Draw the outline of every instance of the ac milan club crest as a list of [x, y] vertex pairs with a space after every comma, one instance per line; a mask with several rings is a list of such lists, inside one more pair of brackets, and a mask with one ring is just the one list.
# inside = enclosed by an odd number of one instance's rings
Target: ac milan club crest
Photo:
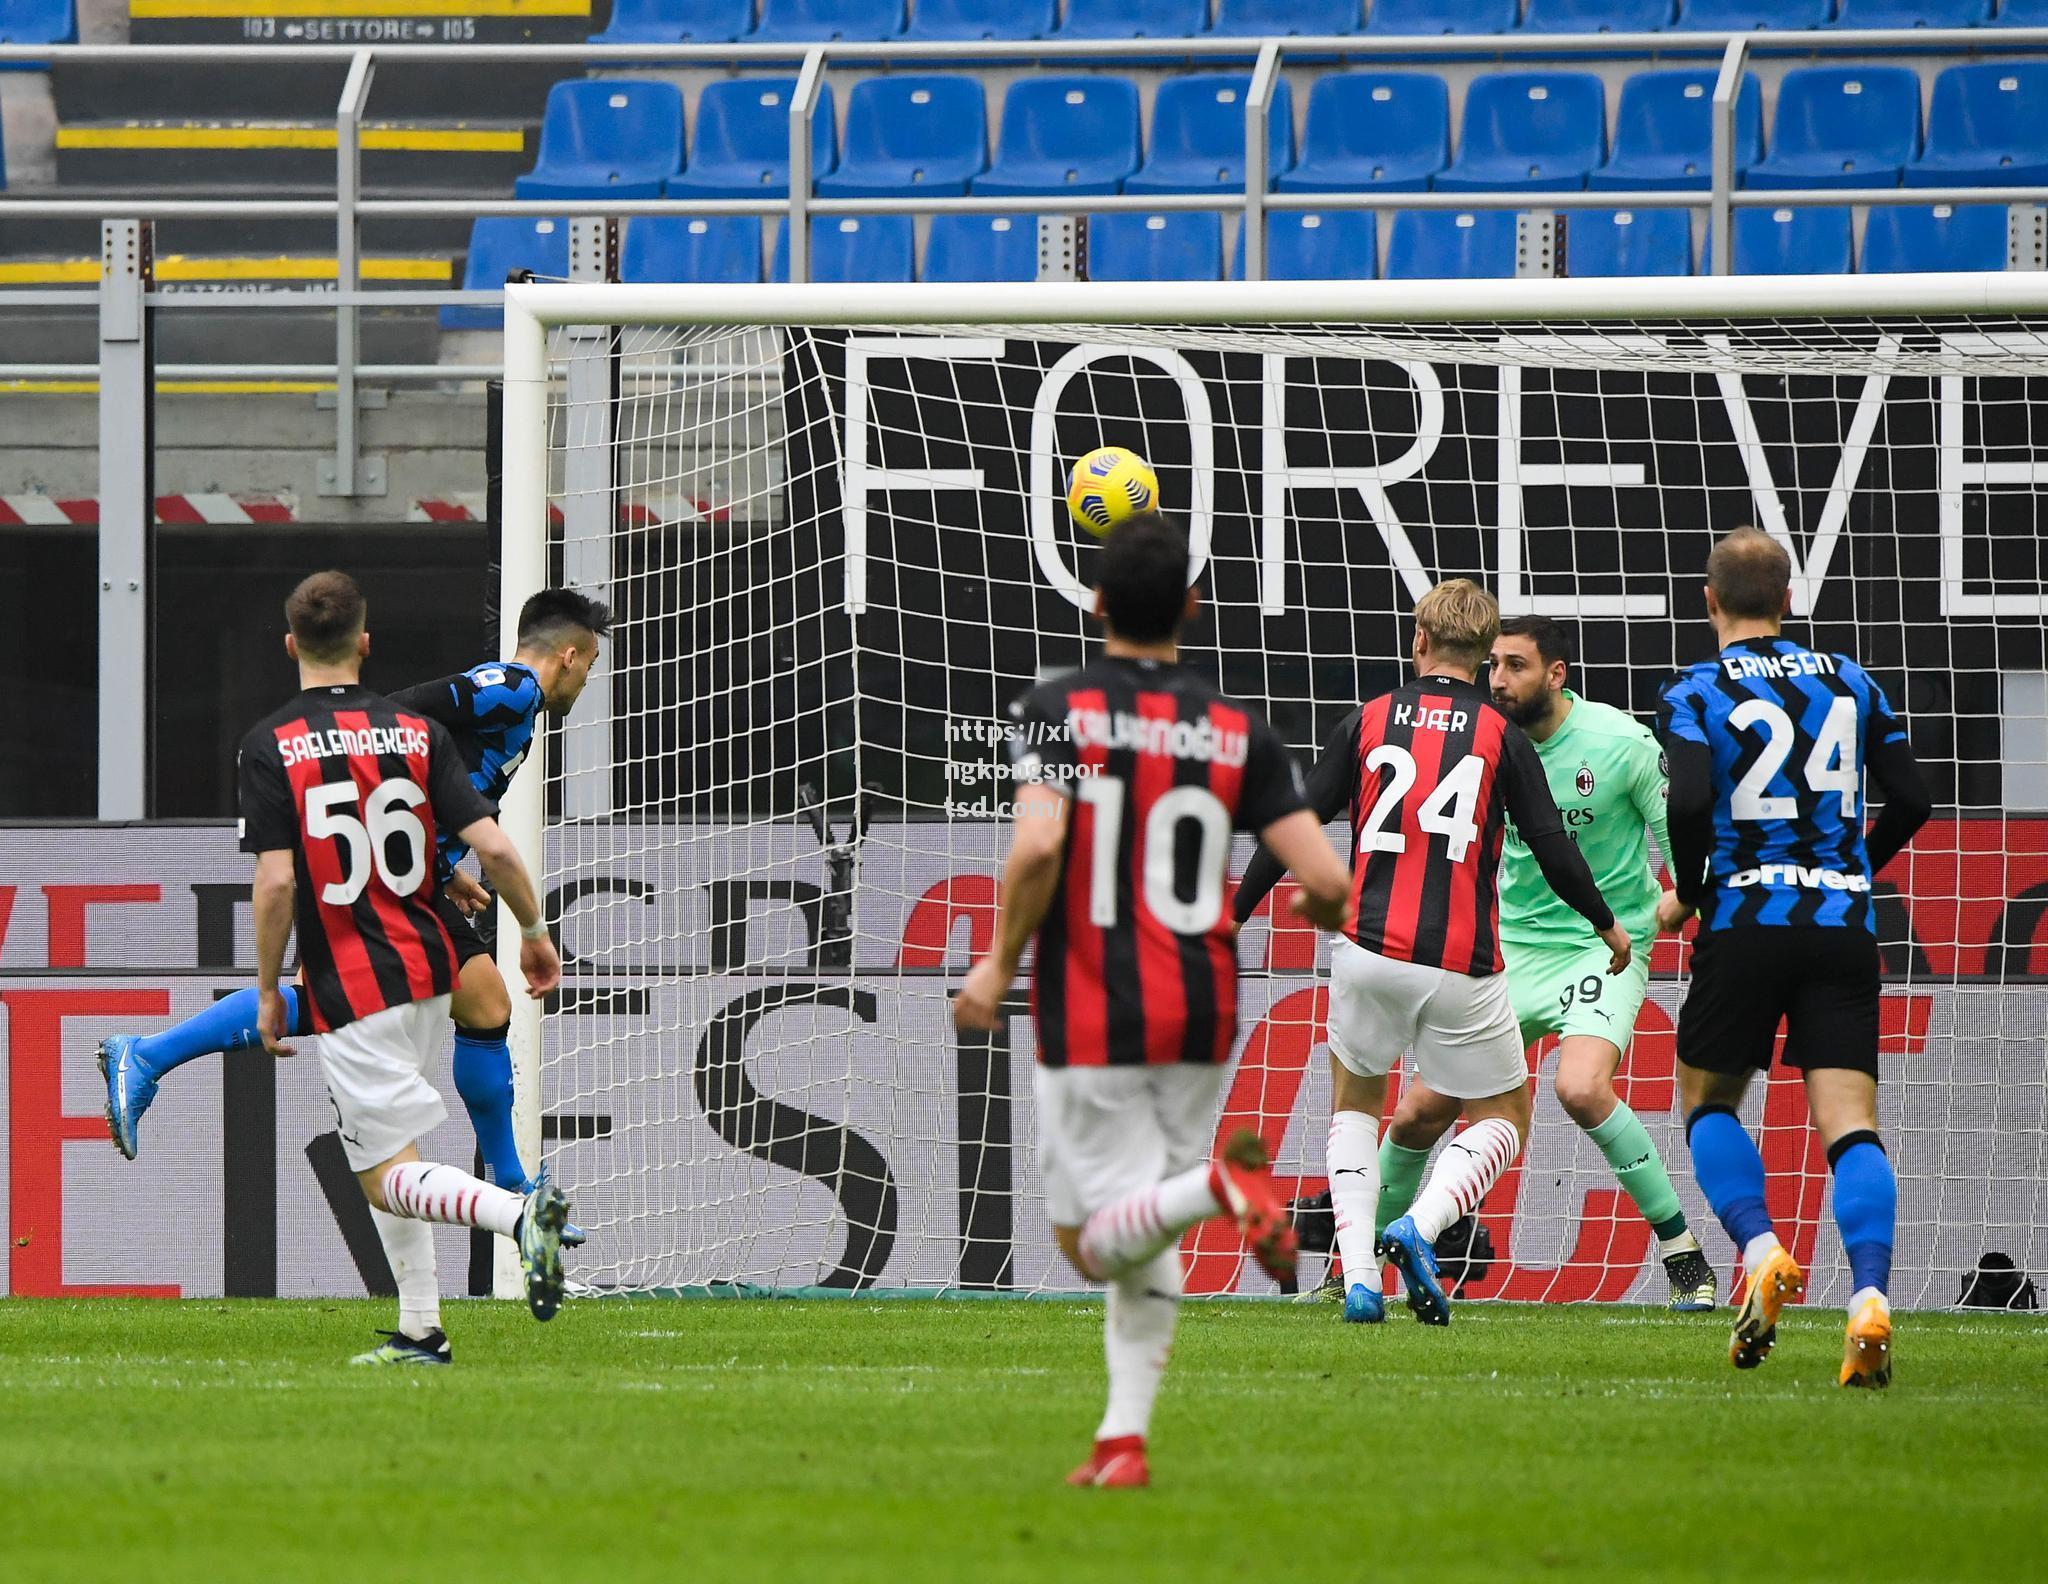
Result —
[[1580, 797], [1586, 798], [1591, 796], [1595, 788], [1595, 778], [1589, 766], [1582, 764], [1577, 771], [1574, 785]]

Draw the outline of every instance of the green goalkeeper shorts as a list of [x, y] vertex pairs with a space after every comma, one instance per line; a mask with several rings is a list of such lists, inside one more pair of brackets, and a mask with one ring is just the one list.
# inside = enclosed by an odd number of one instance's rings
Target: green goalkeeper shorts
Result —
[[1647, 989], [1651, 940], [1636, 940], [1630, 964], [1620, 976], [1608, 974], [1609, 949], [1591, 937], [1585, 943], [1560, 946], [1502, 944], [1511, 1001], [1525, 1046], [1548, 1034], [1594, 1036], [1608, 1041], [1625, 1053], [1628, 1048]]

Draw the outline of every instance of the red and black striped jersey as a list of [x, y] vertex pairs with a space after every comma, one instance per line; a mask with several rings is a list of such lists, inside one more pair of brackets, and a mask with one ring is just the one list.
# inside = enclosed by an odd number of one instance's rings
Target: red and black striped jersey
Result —
[[[1309, 778], [1310, 803], [1325, 822], [1348, 810], [1353, 836], [1353, 939], [1362, 947], [1388, 957], [1481, 977], [1502, 971], [1498, 924], [1498, 871], [1505, 818], [1511, 817], [1556, 894], [1602, 930], [1614, 921], [1576, 845], [1567, 836], [1534, 746], [1473, 682], [1433, 675], [1405, 685], [1347, 715], [1331, 736]], [[1262, 853], [1247, 870], [1235, 910], [1244, 919], [1279, 876], [1278, 864]]]
[[465, 764], [444, 726], [356, 684], [308, 689], [246, 734], [238, 755], [238, 793], [243, 851], [292, 850], [296, 875], [295, 926], [316, 1032], [336, 1029], [377, 1012], [453, 991], [457, 968], [454, 945], [434, 910], [434, 853], [438, 830], [461, 830], [493, 812], [469, 781]]
[[1037, 936], [1031, 991], [1039, 1060], [1053, 1066], [1213, 1063], [1227, 1060], [1235, 1044], [1238, 960], [1225, 899], [1233, 830], [1257, 831], [1306, 806], [1299, 775], [1283, 743], [1262, 718], [1177, 664], [1107, 657], [1036, 687], [1010, 707], [1012, 756], [1020, 776], [1056, 785], [1073, 800], [1058, 887]]

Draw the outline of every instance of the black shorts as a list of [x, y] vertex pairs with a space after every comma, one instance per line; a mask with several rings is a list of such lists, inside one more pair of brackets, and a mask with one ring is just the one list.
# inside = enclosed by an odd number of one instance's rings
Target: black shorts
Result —
[[1877, 941], [1869, 931], [1858, 927], [1756, 926], [1701, 933], [1693, 947], [1691, 987], [1679, 1013], [1677, 1059], [1696, 1069], [1730, 1075], [1770, 1068], [1780, 1019], [1786, 1024], [1785, 1065], [1801, 1069], [1838, 1068], [1878, 1074], [1880, 963]]
[[472, 920], [464, 915], [443, 891], [437, 890], [434, 899], [434, 911], [448, 931], [456, 950], [458, 970], [473, 957], [494, 955], [495, 904]]

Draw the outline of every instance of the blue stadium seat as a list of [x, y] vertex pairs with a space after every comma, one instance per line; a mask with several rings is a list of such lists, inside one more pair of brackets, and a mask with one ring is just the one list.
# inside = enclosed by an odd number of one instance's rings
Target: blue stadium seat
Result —
[[613, 0], [610, 20], [604, 32], [590, 36], [594, 43], [720, 43], [734, 41], [754, 26], [753, 0]]
[[[78, 42], [76, 0], [0, 0], [0, 44], [65, 44]], [[0, 70], [48, 70], [47, 62], [23, 61], [0, 64]]]
[[1523, 32], [1548, 33], [1643, 32], [1659, 30], [1671, 24], [1674, 14], [1674, 0], [1529, 0], [1521, 26]]
[[[1176, 193], [1242, 189], [1244, 184], [1246, 101], [1251, 79], [1244, 73], [1216, 72], [1170, 77], [1159, 83], [1155, 96], [1147, 162], [1123, 184], [1126, 193]], [[1294, 164], [1292, 101], [1288, 82], [1283, 77], [1275, 81], [1268, 117], [1268, 181]]]
[[1903, 169], [1906, 186], [2048, 183], [2048, 63], [1993, 64], [1953, 66], [1935, 77], [1929, 108], [1925, 153]]
[[[1717, 75], [1714, 69], [1649, 71], [1636, 74], [1623, 83], [1611, 156], [1607, 164], [1591, 173], [1587, 186], [1597, 190], [1706, 189], [1711, 183], [1712, 137], [1712, 97]], [[1756, 76], [1746, 73], [1737, 95], [1735, 126], [1735, 168], [1739, 172], [1763, 158], [1762, 95]]]
[[[504, 287], [508, 274], [526, 270], [543, 277], [565, 278], [569, 264], [569, 228], [566, 220], [509, 216], [479, 218], [473, 222], [463, 277], [463, 290], [490, 290]], [[442, 329], [501, 329], [503, 311], [497, 306], [450, 304], [439, 311]]]
[[1115, 193], [1140, 164], [1139, 96], [1134, 82], [1116, 77], [1045, 74], [1018, 79], [1007, 90], [993, 167], [970, 184], [975, 194]]
[[1137, 37], [1166, 38], [1193, 36], [1207, 30], [1208, 0], [1067, 0], [1063, 20], [1048, 36], [1061, 39], [1084, 38], [1116, 39]]
[[1919, 77], [1912, 68], [1856, 65], [1803, 67], [1787, 72], [1779, 86], [1769, 154], [1746, 171], [1746, 185], [1755, 188], [1861, 187], [1897, 185], [1904, 165], [1918, 156], [1921, 147]]
[[1797, 208], [1744, 208], [1734, 212], [1732, 264], [1734, 273], [1752, 275], [1793, 274], [1846, 274], [1852, 270], [1853, 212], [1847, 207], [1805, 207]]
[[1467, 92], [1457, 159], [1433, 182], [1438, 191], [1565, 190], [1583, 188], [1588, 172], [1603, 162], [1606, 154], [1604, 91], [1600, 76], [1582, 71], [1496, 72], [1475, 78]]
[[903, 38], [913, 40], [942, 40], [1036, 39], [1048, 35], [1056, 24], [1056, 0], [927, 0], [917, 0]]
[[1449, 100], [1444, 81], [1432, 75], [1360, 71], [1328, 74], [1316, 81], [1310, 93], [1300, 163], [1277, 183], [1282, 191], [1420, 191], [1428, 189], [1432, 176], [1450, 162]]
[[[668, 195], [702, 197], [786, 196], [788, 180], [789, 104], [795, 81], [787, 78], [718, 80], [704, 87], [698, 97], [692, 154], [682, 173], [665, 183]], [[836, 141], [831, 88], [822, 87], [813, 124], [812, 164], [814, 177], [832, 172], [836, 162]]]
[[[812, 218], [809, 277], [812, 282], [841, 283], [866, 282], [909, 282], [915, 279], [915, 219], [908, 215], [868, 215], [840, 217], [824, 216]], [[789, 280], [788, 221], [779, 221], [769, 279], [778, 283]]]
[[1995, 19], [1995, 25], [2014, 27], [2048, 26], [2048, 0], [2000, 0]]
[[922, 279], [927, 282], [1029, 282], [1037, 278], [1038, 253], [1036, 216], [1028, 215], [953, 214], [937, 214], [931, 220]]
[[1682, 0], [1676, 27], [1681, 30], [1724, 32], [1764, 30], [1796, 30], [1824, 26], [1832, 13], [1833, 0]]
[[1949, 206], [1886, 206], [1870, 208], [1859, 267], [1865, 274], [1943, 271], [2003, 271], [2008, 260], [2007, 211], [2003, 205]]
[[1686, 211], [1673, 209], [1619, 210], [1576, 210], [1560, 218], [1564, 220], [1566, 274], [1585, 277], [1684, 276], [1693, 273], [1690, 218]]
[[555, 83], [548, 95], [540, 131], [538, 158], [534, 170], [516, 178], [515, 193], [520, 198], [660, 197], [665, 182], [683, 165], [683, 100], [680, 91], [667, 81], [583, 79]]
[[816, 182], [819, 193], [839, 197], [905, 196], [927, 193], [965, 195], [968, 181], [987, 167], [986, 105], [980, 80], [964, 76], [895, 75], [860, 81], [849, 96], [844, 141], [838, 170]]
[[638, 216], [627, 223], [620, 258], [620, 279], [630, 283], [755, 283], [762, 279], [761, 224], [754, 216]]
[[1374, 34], [1422, 35], [1507, 33], [1515, 28], [1519, 0], [1373, 0], [1365, 31]]
[[1433, 210], [1398, 212], [1392, 222], [1384, 274], [1386, 279], [1449, 279], [1512, 278], [1516, 273], [1516, 217], [1513, 212], [1496, 210], [1461, 212]]
[[1091, 216], [1088, 221], [1088, 277], [1095, 281], [1217, 280], [1221, 277], [1223, 260], [1221, 216], [1215, 213], [1181, 212], [1154, 214], [1126, 212]]
[[[1372, 210], [1315, 212], [1269, 211], [1266, 216], [1267, 234], [1265, 278], [1272, 280], [1373, 279], [1377, 272], [1377, 223]], [[1230, 278], [1244, 278], [1245, 238], [1240, 224]]]
[[1928, 27], [1957, 28], [1985, 24], [1991, 20], [1992, 0], [1838, 0], [1837, 13], [1831, 25], [1838, 28], [1863, 29]]
[[1234, 36], [1323, 36], [1352, 34], [1360, 30], [1362, 15], [1360, 0], [1219, 0], [1213, 32]]
[[747, 42], [881, 41], [896, 38], [902, 33], [906, 18], [903, 0], [761, 0], [761, 18]]

